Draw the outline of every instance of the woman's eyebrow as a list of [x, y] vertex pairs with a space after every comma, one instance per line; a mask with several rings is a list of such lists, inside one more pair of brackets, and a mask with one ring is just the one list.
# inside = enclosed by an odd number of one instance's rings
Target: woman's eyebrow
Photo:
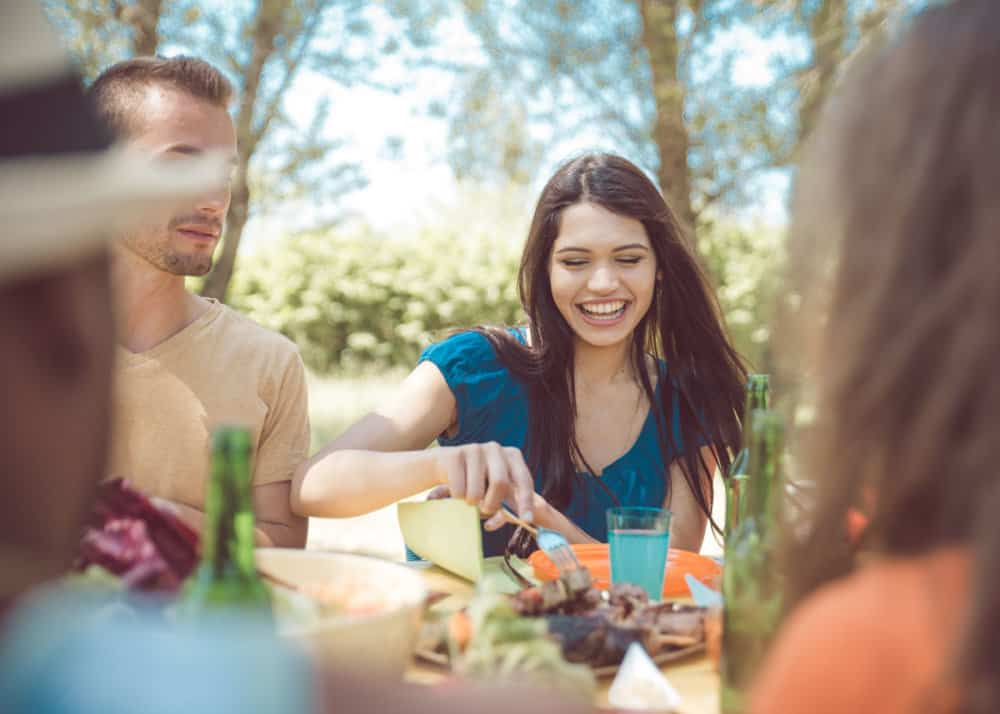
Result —
[[[629, 250], [639, 250], [648, 251], [649, 247], [640, 243], [632, 243], [616, 247], [611, 252], [619, 252]], [[592, 252], [590, 249], [582, 247], [572, 246], [567, 246], [555, 251], [555, 254], [559, 254], [569, 252], [575, 252], [588, 253]]]
[[635, 250], [637, 249], [647, 251], [649, 250], [648, 246], [640, 243], [632, 243], [620, 246], [613, 249], [613, 252], [617, 252], [629, 250]]

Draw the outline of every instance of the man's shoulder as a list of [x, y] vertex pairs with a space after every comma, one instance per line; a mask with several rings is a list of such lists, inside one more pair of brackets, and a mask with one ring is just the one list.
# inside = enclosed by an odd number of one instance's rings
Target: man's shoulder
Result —
[[224, 344], [255, 351], [263, 351], [281, 356], [298, 355], [298, 348], [290, 339], [278, 332], [263, 326], [248, 316], [226, 305], [220, 305], [220, 314], [214, 327], [218, 337]]

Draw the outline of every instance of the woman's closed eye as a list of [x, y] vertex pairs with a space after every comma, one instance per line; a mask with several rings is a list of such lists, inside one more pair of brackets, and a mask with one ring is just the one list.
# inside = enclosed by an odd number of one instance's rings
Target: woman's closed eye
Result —
[[[589, 264], [590, 260], [579, 258], [570, 258], [559, 261], [564, 266], [570, 268], [576, 268], [583, 267]], [[644, 256], [619, 256], [615, 258], [616, 262], [623, 265], [638, 265], [644, 258]]]

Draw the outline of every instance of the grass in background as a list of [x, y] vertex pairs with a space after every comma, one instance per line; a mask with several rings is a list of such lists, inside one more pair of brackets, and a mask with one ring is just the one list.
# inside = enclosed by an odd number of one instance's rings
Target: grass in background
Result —
[[338, 436], [349, 426], [371, 411], [379, 404], [393, 397], [395, 391], [406, 375], [404, 370], [357, 376], [318, 376], [311, 373], [307, 374], [311, 428], [311, 454], [315, 452]]
[[[342, 433], [345, 429], [385, 401], [391, 399], [405, 375], [405, 371], [390, 372], [355, 376], [319, 376], [309, 373], [307, 377], [310, 405], [311, 437], [311, 454], [316, 452]], [[403, 560], [404, 548], [396, 517], [396, 509], [393, 505], [362, 516], [342, 519], [310, 518], [308, 548], [358, 553], [394, 560]]]

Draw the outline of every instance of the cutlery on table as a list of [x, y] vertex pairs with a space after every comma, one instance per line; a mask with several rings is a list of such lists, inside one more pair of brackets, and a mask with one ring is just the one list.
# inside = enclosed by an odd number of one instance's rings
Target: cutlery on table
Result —
[[540, 549], [547, 554], [556, 566], [560, 574], [560, 578], [567, 586], [571, 592], [581, 592], [590, 588], [592, 584], [590, 572], [584, 567], [580, 563], [565, 537], [559, 532], [541, 527], [537, 527], [523, 520], [504, 505], [500, 508], [506, 520], [525, 529], [534, 536]]

